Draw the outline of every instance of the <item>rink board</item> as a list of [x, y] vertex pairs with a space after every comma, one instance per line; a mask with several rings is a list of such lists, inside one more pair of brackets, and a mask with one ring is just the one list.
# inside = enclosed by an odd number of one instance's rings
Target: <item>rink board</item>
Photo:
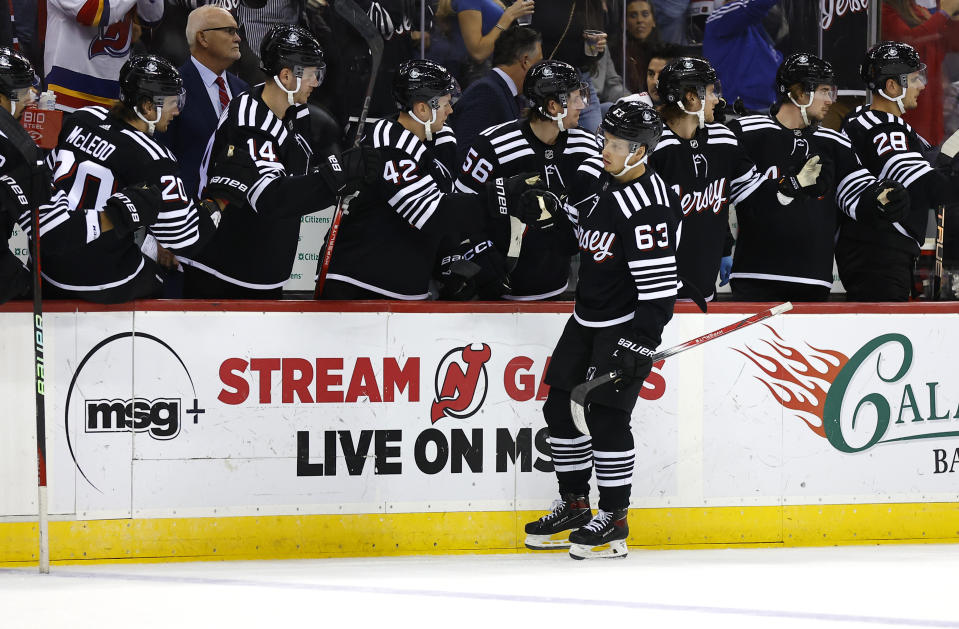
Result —
[[[541, 379], [569, 313], [569, 304], [480, 305], [146, 302], [124, 307], [78, 306], [64, 301], [45, 315], [47, 435], [52, 551], [54, 560], [201, 557], [277, 557], [498, 551], [522, 548], [522, 525], [553, 499], [555, 485], [541, 410], [548, 389]], [[959, 305], [852, 306], [827, 304], [803, 307], [657, 364], [632, 417], [637, 463], [632, 496], [631, 543], [644, 546], [833, 544], [959, 539], [959, 378], [954, 365]], [[0, 563], [35, 561], [36, 476], [30, 314], [22, 305], [0, 308], [0, 390], [7, 401], [0, 444]], [[663, 348], [733, 322], [762, 307], [719, 303], [705, 316], [683, 306], [664, 332]]]

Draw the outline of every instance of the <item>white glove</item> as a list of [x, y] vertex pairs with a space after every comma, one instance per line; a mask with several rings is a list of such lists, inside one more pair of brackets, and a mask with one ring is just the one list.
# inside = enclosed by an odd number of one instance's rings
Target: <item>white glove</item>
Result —
[[819, 156], [817, 155], [808, 160], [796, 177], [803, 188], [811, 186], [815, 184], [819, 176], [822, 167]]

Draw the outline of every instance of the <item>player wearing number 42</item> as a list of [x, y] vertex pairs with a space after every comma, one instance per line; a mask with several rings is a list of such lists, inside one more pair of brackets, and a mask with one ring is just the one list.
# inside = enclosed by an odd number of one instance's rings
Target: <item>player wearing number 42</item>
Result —
[[[860, 69], [861, 77], [872, 92], [872, 103], [853, 111], [844, 122], [843, 126], [863, 164], [875, 175], [895, 181], [907, 190], [909, 203], [897, 212], [882, 212], [872, 221], [844, 220], [841, 224], [836, 250], [837, 267], [849, 299], [857, 301], [906, 301], [911, 295], [913, 266], [926, 235], [928, 209], [957, 201], [959, 186], [956, 154], [959, 149], [959, 132], [945, 142], [938, 157], [929, 145], [901, 116], [908, 110], [915, 109], [926, 82], [925, 67], [916, 51], [907, 44], [896, 42], [881, 42], [868, 51]], [[926, 160], [933, 156], [939, 170]]]
[[310, 146], [310, 116], [305, 104], [311, 92], [323, 82], [326, 68], [322, 49], [310, 32], [299, 26], [280, 24], [271, 28], [260, 44], [260, 62], [268, 80], [231, 100], [207, 146], [200, 171], [200, 195], [227, 202], [221, 223], [210, 243], [198, 254], [179, 258], [185, 264], [184, 293], [188, 298], [273, 299], [281, 297], [283, 284], [289, 279], [295, 258], [301, 217], [333, 205], [337, 194], [352, 192], [368, 171], [378, 169], [375, 152], [356, 150], [345, 152], [342, 157], [315, 155]]
[[[550, 450], [558, 481], [560, 497], [549, 514], [526, 525], [526, 546], [532, 549], [569, 548], [573, 559], [626, 556], [627, 518], [635, 454], [630, 418], [641, 388], [652, 367], [651, 358], [672, 315], [678, 288], [676, 253], [682, 216], [678, 197], [646, 163], [662, 135], [663, 123], [656, 111], [641, 102], [621, 101], [608, 110], [601, 127], [604, 138], [602, 157], [592, 157], [582, 162], [570, 201], [577, 211], [580, 263], [574, 310], [555, 348], [544, 380], [551, 386], [543, 410], [549, 433]], [[570, 406], [570, 393], [576, 384], [619, 369], [622, 378], [596, 388], [585, 414], [590, 435], [581, 434], [574, 424]], [[599, 493], [599, 510], [593, 517], [589, 505], [589, 482], [594, 466]]]
[[[121, 101], [111, 109], [95, 106], [77, 110], [65, 118], [57, 146], [51, 154], [54, 187], [51, 199], [40, 207], [41, 248], [44, 298], [76, 298], [102, 303], [117, 303], [156, 295], [161, 287], [156, 258], [157, 243], [177, 254], [200, 248], [214, 231], [218, 207], [200, 205], [185, 194], [174, 156], [151, 137], [155, 129], [164, 130], [182, 105], [182, 80], [177, 70], [164, 58], [148, 55], [130, 58], [120, 70]], [[80, 246], [71, 250], [50, 246], [50, 239], [56, 227], [62, 233], [66, 224], [74, 227], [67, 240]], [[146, 231], [143, 251], [136, 243], [133, 233], [144, 227]]]

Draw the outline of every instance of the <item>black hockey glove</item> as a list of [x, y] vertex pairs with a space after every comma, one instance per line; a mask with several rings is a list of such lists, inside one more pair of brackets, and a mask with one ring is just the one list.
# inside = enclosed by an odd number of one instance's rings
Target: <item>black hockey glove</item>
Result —
[[808, 197], [820, 197], [819, 191], [816, 185], [822, 167], [819, 156], [815, 155], [808, 159], [801, 169], [785, 172], [778, 182], [778, 192], [787, 198]]
[[258, 168], [247, 150], [230, 144], [220, 157], [213, 162], [211, 172], [203, 192], [203, 197], [222, 200], [229, 204], [244, 206], [248, 204], [247, 195], [251, 185], [257, 181], [261, 176]]
[[493, 183], [488, 184], [488, 200], [492, 214], [504, 217], [509, 216], [515, 217], [526, 224], [533, 224], [537, 222], [542, 214], [542, 209], [539, 204], [545, 190], [539, 175], [533, 172], [519, 173], [509, 178], [497, 177]]
[[476, 289], [476, 295], [482, 300], [499, 300], [504, 294], [508, 294], [511, 290], [505, 259], [502, 253], [496, 248], [491, 240], [487, 240], [474, 245], [466, 243], [462, 255], [462, 259], [476, 264], [480, 270], [471, 280], [474, 284]]
[[644, 381], [652, 369], [653, 343], [647, 339], [640, 337], [634, 338], [628, 335], [618, 339], [610, 357], [610, 361], [614, 369], [622, 370], [623, 376], [620, 380], [615, 381], [618, 389], [626, 388], [636, 383]]
[[327, 156], [326, 161], [318, 166], [315, 170], [322, 178], [327, 187], [338, 195], [348, 195], [357, 191], [362, 184], [374, 184], [380, 181], [384, 167], [384, 160], [381, 154], [377, 149], [366, 146], [359, 146], [344, 151], [339, 159], [333, 155]]
[[898, 182], [891, 180], [877, 180], [864, 189], [860, 198], [860, 207], [863, 212], [863, 218], [868, 221], [893, 223], [902, 220], [908, 213], [911, 205], [908, 191]]
[[144, 183], [140, 183], [128, 186], [110, 196], [105, 203], [104, 211], [113, 225], [113, 231], [117, 238], [123, 238], [141, 227], [151, 225], [157, 220], [162, 200], [159, 187]]
[[25, 191], [10, 174], [0, 175], [0, 208], [7, 211], [14, 220], [18, 219], [24, 212], [29, 212], [31, 208]]
[[483, 270], [477, 263], [463, 258], [461, 253], [452, 253], [441, 258], [439, 278], [441, 283], [439, 296], [441, 300], [460, 301], [468, 301], [476, 295], [477, 289], [474, 279]]

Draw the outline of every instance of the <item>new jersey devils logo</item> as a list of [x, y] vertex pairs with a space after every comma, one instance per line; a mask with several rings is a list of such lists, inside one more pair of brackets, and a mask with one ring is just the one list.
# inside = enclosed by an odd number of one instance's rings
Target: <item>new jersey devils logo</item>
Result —
[[444, 416], [459, 419], [467, 418], [475, 414], [481, 407], [487, 394], [488, 380], [485, 365], [491, 357], [491, 348], [484, 343], [477, 347], [473, 345], [455, 348], [447, 353], [439, 363], [435, 376], [435, 398], [431, 408], [431, 422], [435, 423]]
[[132, 10], [120, 21], [105, 27], [99, 27], [100, 35], [91, 41], [88, 54], [90, 59], [104, 54], [113, 57], [123, 57], [127, 55], [130, 49], [133, 17]]

